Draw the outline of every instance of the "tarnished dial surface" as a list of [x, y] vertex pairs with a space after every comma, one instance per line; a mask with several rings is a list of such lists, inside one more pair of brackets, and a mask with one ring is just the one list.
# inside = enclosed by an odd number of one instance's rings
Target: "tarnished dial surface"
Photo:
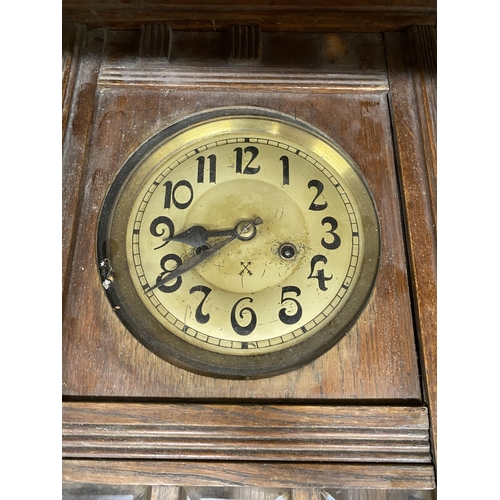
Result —
[[259, 377], [285, 372], [312, 360], [336, 343], [350, 328], [368, 300], [377, 273], [380, 247], [379, 226], [372, 198], [356, 166], [342, 149], [319, 131], [288, 116], [256, 108], [220, 108], [190, 117], [160, 132], [133, 154], [119, 173], [108, 194], [101, 213], [98, 235], [98, 262], [108, 297], [122, 321], [136, 338], [157, 355], [184, 368], [211, 375], [233, 377]]

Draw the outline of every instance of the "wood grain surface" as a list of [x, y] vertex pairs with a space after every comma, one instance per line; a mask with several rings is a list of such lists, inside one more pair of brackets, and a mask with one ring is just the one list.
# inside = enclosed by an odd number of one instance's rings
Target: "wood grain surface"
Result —
[[400, 173], [403, 203], [406, 225], [407, 241], [418, 341], [426, 401], [429, 405], [434, 456], [437, 460], [437, 257], [437, 206], [436, 177], [437, 173], [436, 140], [436, 94], [437, 90], [435, 34], [431, 28], [413, 28], [409, 34], [393, 33], [386, 35], [388, 56], [391, 106], [397, 155], [397, 162]]
[[204, 2], [200, 0], [187, 0], [175, 2], [168, 2], [164, 0], [150, 0], [146, 2], [139, 0], [130, 0], [126, 2], [117, 0], [95, 1], [91, 2], [82, 0], [62, 0], [63, 21], [84, 23], [94, 26], [110, 26], [116, 28], [137, 28], [140, 23], [169, 23], [176, 29], [198, 29], [213, 30], [226, 28], [232, 24], [258, 24], [265, 30], [284, 31], [298, 30], [305, 31], [383, 31], [400, 29], [417, 24], [435, 24], [437, 17], [437, 5], [435, 0], [309, 0], [260, 0], [252, 2], [244, 1], [220, 0], [216, 2]]
[[222, 486], [276, 488], [309, 488], [400, 489], [431, 490], [435, 488], [434, 472], [432, 465], [410, 465], [338, 464], [304, 463], [296, 462], [281, 463], [251, 462], [223, 462], [205, 461], [188, 462], [147, 460], [149, 461], [77, 460], [63, 460], [62, 473], [62, 482], [72, 482], [102, 484], [115, 484], [180, 486], [191, 485], [200, 487], [205, 486]]
[[420, 407], [365, 407], [261, 405], [142, 404], [137, 403], [67, 403], [63, 404], [63, 458], [150, 459], [274, 461], [298, 460], [302, 461], [388, 463], [431, 463], [427, 410]]
[[[131, 41], [127, 38], [122, 43], [116, 35], [104, 37], [102, 59], [98, 60], [99, 49], [92, 50], [92, 71], [81, 69], [81, 77], [93, 75], [68, 122], [64, 185], [65, 234], [69, 241], [67, 284], [63, 323], [63, 394], [76, 396], [188, 398], [193, 399], [264, 399], [387, 400], [417, 403], [421, 396], [402, 223], [389, 108], [386, 90], [365, 89], [362, 83], [366, 75], [359, 67], [359, 58], [352, 58], [352, 71], [348, 72], [351, 82], [361, 82], [344, 92], [303, 89], [293, 92], [278, 89], [280, 85], [256, 89], [245, 80], [247, 71], [240, 69], [240, 81], [221, 79], [214, 88], [173, 85], [163, 81], [156, 85], [128, 85], [125, 78], [120, 85], [95, 85], [95, 77], [100, 81], [99, 70], [119, 58], [123, 67], [149, 67], [148, 62], [136, 57], [139, 38], [130, 57]], [[383, 244], [379, 275], [370, 302], [352, 330], [333, 348], [314, 362], [294, 372], [269, 379], [234, 381], [214, 379], [187, 372], [159, 359], [138, 343], [117, 319], [110, 307], [100, 283], [96, 259], [96, 227], [103, 199], [114, 177], [131, 153], [158, 131], [192, 113], [222, 105], [252, 105], [281, 111], [306, 121], [322, 130], [336, 140], [357, 162], [373, 194], [379, 214]], [[345, 68], [335, 73], [333, 63], [330, 71], [339, 78], [347, 73]], [[197, 67], [183, 68], [195, 78]], [[86, 131], [83, 135], [77, 127], [83, 123]], [[362, 45], [363, 40], [356, 39], [354, 47]], [[382, 50], [381, 37], [375, 50]], [[77, 153], [77, 161], [70, 156]]]

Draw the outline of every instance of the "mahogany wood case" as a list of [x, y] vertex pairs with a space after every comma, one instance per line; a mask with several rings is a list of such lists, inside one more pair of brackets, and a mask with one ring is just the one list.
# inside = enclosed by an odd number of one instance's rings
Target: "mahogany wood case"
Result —
[[[296, 488], [295, 497], [314, 498], [321, 487], [390, 490], [435, 490], [436, 478], [436, 4], [427, 0], [353, 2], [301, 1], [216, 2], [114, 1], [90, 2], [64, 0], [63, 7], [63, 278], [63, 476], [65, 482], [157, 485], [167, 489], [155, 492], [157, 498], [176, 498], [179, 486], [227, 485]], [[369, 303], [349, 333], [335, 346], [306, 366], [279, 376], [249, 380], [219, 379], [191, 373], [158, 358], [141, 344], [122, 325], [107, 300], [97, 267], [96, 236], [100, 210], [110, 185], [131, 154], [157, 132], [193, 113], [222, 106], [255, 106], [282, 112], [308, 122], [334, 139], [352, 156], [366, 180], [378, 211], [382, 244], [379, 274]]]

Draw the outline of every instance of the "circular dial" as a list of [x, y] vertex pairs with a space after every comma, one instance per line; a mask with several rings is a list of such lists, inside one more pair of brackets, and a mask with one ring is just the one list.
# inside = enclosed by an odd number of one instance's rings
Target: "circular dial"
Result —
[[162, 131], [145, 144], [129, 159], [112, 185], [101, 214], [99, 229], [99, 263], [109, 297], [122, 321], [137, 338], [160, 357], [189, 369], [216, 376], [253, 377], [281, 373], [310, 361], [337, 342], [352, 325], [368, 299], [377, 271], [380, 245], [377, 216], [369, 192], [354, 162], [330, 139], [308, 125], [281, 114], [254, 108], [223, 108], [192, 116]]

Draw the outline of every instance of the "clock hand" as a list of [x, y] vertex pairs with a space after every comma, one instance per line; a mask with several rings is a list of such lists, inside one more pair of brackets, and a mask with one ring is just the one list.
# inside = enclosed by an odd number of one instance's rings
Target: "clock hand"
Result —
[[[208, 249], [194, 255], [172, 271], [168, 273], [165, 277], [157, 281], [156, 284], [148, 288], [144, 293], [148, 293], [168, 282], [179, 277], [186, 272], [192, 269], [211, 257], [233, 240], [237, 238], [244, 240], [252, 239], [256, 233], [256, 226], [263, 223], [262, 218], [258, 217], [252, 221], [243, 221], [238, 223], [234, 229], [224, 232], [225, 234], [230, 233], [229, 237], [217, 243]], [[212, 234], [216, 232], [218, 231], [213, 231]]]
[[206, 230], [203, 226], [197, 225], [191, 227], [175, 236], [165, 239], [165, 244], [170, 241], [176, 241], [195, 247], [200, 247], [207, 242], [208, 238], [220, 236], [231, 236], [234, 232], [235, 229], [223, 230]]

